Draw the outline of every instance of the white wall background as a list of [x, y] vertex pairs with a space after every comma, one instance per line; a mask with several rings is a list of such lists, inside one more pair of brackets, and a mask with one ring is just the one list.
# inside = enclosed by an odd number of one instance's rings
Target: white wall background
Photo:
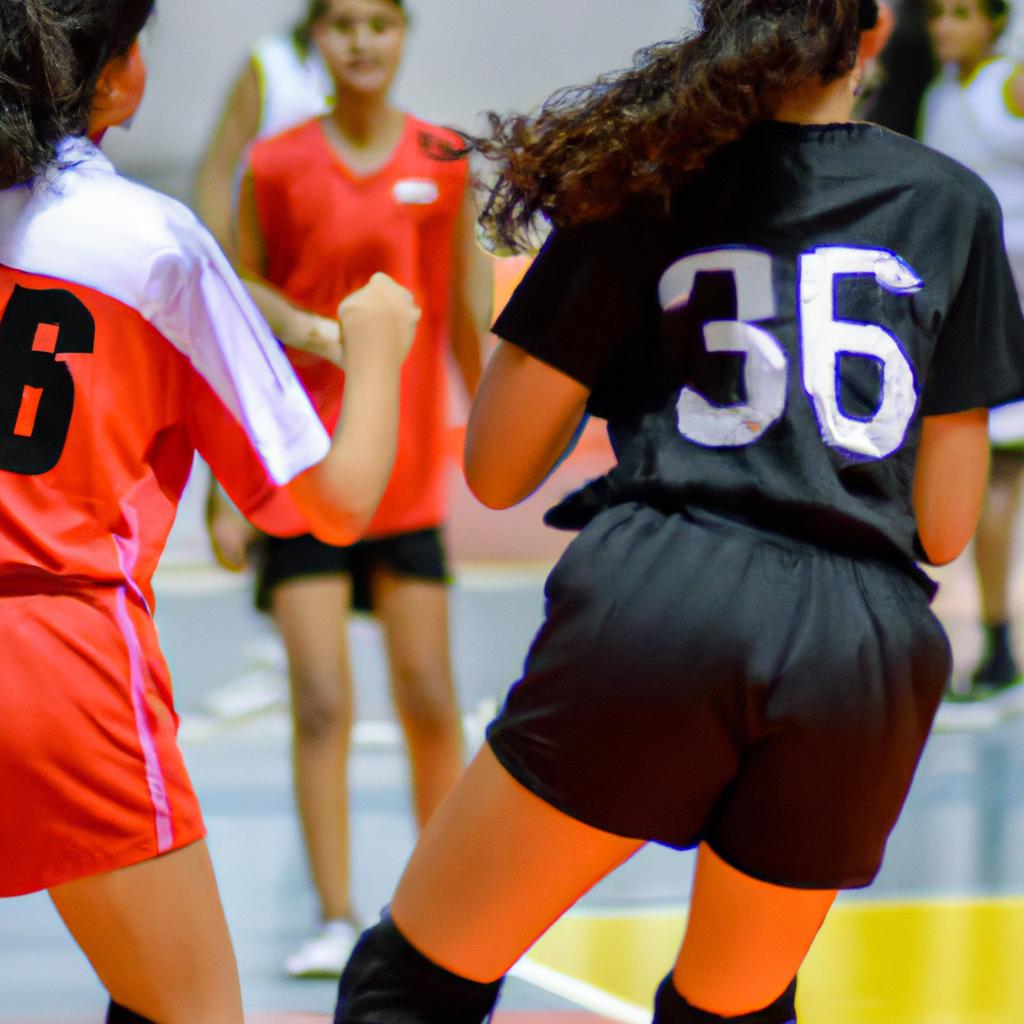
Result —
[[[559, 87], [587, 81], [596, 74], [628, 63], [632, 53], [642, 45], [678, 34], [692, 19], [688, 0], [408, 0], [413, 23], [405, 64], [396, 92], [397, 102], [420, 116], [443, 123], [470, 127], [482, 109], [529, 109]], [[112, 132], [106, 147], [122, 170], [182, 196], [231, 81], [238, 74], [255, 39], [290, 24], [306, 8], [305, 0], [160, 0], [149, 36], [150, 82], [146, 100], [130, 132]]]

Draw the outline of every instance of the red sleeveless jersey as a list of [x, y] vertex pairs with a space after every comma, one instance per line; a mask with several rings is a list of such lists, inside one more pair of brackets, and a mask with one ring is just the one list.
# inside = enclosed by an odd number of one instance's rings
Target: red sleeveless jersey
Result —
[[[445, 517], [445, 436], [447, 424], [446, 353], [456, 225], [468, 179], [467, 161], [436, 159], [445, 147], [459, 144], [453, 134], [407, 115], [402, 137], [386, 166], [367, 176], [356, 175], [331, 148], [320, 120], [307, 122], [285, 133], [254, 144], [250, 159], [258, 214], [268, 256], [266, 277], [300, 307], [333, 319], [340, 301], [382, 270], [412, 292], [423, 313], [417, 335], [403, 370], [398, 448], [393, 474], [367, 535], [382, 536], [439, 525]], [[339, 416], [344, 375], [324, 361], [290, 354], [297, 371], [329, 431]]]

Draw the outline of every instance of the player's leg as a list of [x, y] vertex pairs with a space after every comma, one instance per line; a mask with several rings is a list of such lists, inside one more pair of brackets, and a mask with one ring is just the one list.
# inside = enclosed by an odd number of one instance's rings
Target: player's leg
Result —
[[974, 556], [979, 581], [985, 649], [981, 660], [973, 673], [973, 682], [978, 685], [1001, 687], [1013, 682], [1021, 673], [1012, 649], [1011, 616], [1009, 602], [1012, 544], [1020, 507], [1024, 469], [1024, 453], [994, 449], [992, 455], [991, 473], [985, 502], [975, 537]]
[[839, 889], [870, 885], [882, 862], [886, 841], [900, 813], [949, 670], [949, 647], [929, 607], [925, 583], [883, 563], [810, 550], [786, 566], [780, 554], [764, 549], [765, 578], [776, 592], [784, 593], [784, 573], [790, 574], [794, 593], [813, 593], [799, 633], [773, 634], [772, 627], [786, 619], [767, 619], [763, 647], [784, 671], [749, 688], [750, 739], [738, 773], [716, 803], [700, 847], [686, 935], [675, 969], [658, 992], [656, 1024], [711, 1024], [722, 1019], [744, 1024], [789, 1024], [796, 1020], [794, 978]]
[[448, 587], [443, 581], [406, 576], [379, 564], [373, 571], [373, 605], [384, 629], [394, 704], [405, 735], [409, 751], [414, 806], [421, 828], [457, 781], [463, 769], [463, 735], [450, 661]]
[[658, 991], [655, 1024], [710, 1024], [717, 1019], [737, 1019], [758, 1024], [786, 1024], [795, 1019], [793, 979], [836, 896], [835, 890], [792, 889], [761, 882], [733, 868], [705, 845], [700, 846], [687, 930], [675, 968]]
[[497, 994], [496, 983], [545, 929], [594, 884], [638, 850], [643, 842], [602, 832], [565, 815], [519, 784], [500, 764], [486, 745], [427, 825], [395, 894], [390, 918], [364, 934], [342, 978], [337, 1023], [370, 1024], [378, 1020], [373, 1011], [387, 1007], [395, 1021], [477, 1024], [485, 1018]]
[[298, 576], [279, 583], [271, 594], [271, 611], [287, 651], [293, 725], [293, 765], [295, 793], [309, 867], [320, 905], [322, 926], [285, 964], [292, 975], [338, 974], [356, 935], [350, 885], [349, 777], [348, 770], [353, 709], [347, 626], [352, 584], [346, 575]]
[[243, 1017], [237, 967], [206, 844], [201, 841], [180, 850], [125, 868], [69, 883], [49, 890], [53, 903], [119, 1009], [111, 1010], [112, 1021], [150, 1020], [165, 1024], [241, 1024]]

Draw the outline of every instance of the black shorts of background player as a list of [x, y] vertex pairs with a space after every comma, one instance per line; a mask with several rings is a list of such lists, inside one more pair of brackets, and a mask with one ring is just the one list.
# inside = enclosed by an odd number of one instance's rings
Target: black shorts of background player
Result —
[[478, 1024], [492, 1011], [504, 973], [542, 932], [598, 880], [650, 841], [699, 850], [689, 920], [679, 959], [655, 996], [655, 1022], [778, 1024], [795, 1021], [795, 975], [839, 888], [869, 885], [878, 870], [950, 670], [949, 645], [928, 604], [934, 588], [915, 563], [952, 560], [974, 530], [985, 485], [987, 408], [1024, 394], [1024, 329], [992, 192], [964, 167], [904, 137], [849, 118], [863, 65], [880, 50], [892, 17], [856, 0], [725, 0], [704, 5], [697, 34], [641, 52], [632, 69], [557, 96], [535, 117], [492, 118], [492, 136], [474, 144], [501, 165], [483, 220], [499, 243], [517, 240], [541, 213], [555, 229], [495, 328], [500, 343], [475, 402], [467, 440], [466, 479], [486, 505], [505, 508], [529, 494], [552, 468], [586, 412], [606, 419], [618, 464], [580, 507], [592, 517], [547, 579], [545, 620], [483, 750], [421, 837], [385, 918], [362, 937], [342, 977], [335, 1024]]

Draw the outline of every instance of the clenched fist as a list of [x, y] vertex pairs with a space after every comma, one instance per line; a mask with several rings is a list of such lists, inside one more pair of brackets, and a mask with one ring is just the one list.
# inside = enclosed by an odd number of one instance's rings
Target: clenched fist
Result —
[[365, 286], [343, 299], [338, 309], [344, 362], [347, 367], [364, 358], [391, 359], [401, 364], [412, 344], [420, 313], [411, 293], [384, 273], [376, 273]]

